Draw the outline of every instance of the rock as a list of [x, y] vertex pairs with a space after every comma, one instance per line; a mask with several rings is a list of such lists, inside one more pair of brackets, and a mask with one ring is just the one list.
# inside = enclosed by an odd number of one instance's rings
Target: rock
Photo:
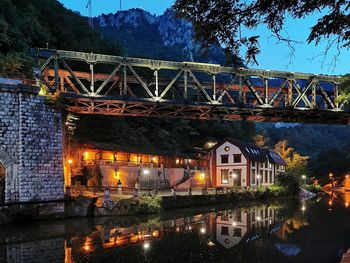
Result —
[[306, 200], [312, 198], [316, 196], [316, 194], [306, 190], [302, 188], [299, 189], [301, 189], [299, 193], [299, 197], [302, 199]]
[[92, 213], [93, 204], [95, 200], [92, 198], [83, 197], [79, 197], [76, 199], [71, 200], [73, 201], [66, 202], [65, 207], [65, 216], [68, 217], [84, 217]]

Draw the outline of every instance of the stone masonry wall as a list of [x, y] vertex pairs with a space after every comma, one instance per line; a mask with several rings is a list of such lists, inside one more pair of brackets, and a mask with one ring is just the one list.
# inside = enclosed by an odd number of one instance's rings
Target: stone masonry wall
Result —
[[64, 195], [64, 183], [62, 153], [62, 123], [60, 111], [56, 109], [45, 101], [45, 98], [37, 95], [38, 88], [24, 86], [0, 85], [0, 161], [4, 164], [6, 171], [6, 201], [43, 201], [63, 199]]

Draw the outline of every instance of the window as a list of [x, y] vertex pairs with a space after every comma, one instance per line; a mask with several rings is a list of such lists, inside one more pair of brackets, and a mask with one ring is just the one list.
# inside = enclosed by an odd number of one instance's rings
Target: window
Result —
[[221, 163], [223, 164], [227, 164], [228, 163], [228, 159], [229, 155], [221, 155]]
[[233, 155], [234, 161], [234, 163], [241, 163], [241, 154], [235, 154]]
[[227, 227], [222, 226], [221, 229], [221, 235], [228, 236], [229, 234], [229, 228]]
[[242, 237], [242, 233], [241, 228], [235, 228], [233, 232], [233, 236], [238, 237]]
[[222, 169], [221, 172], [221, 183], [224, 184], [228, 184], [229, 182], [228, 177], [229, 179], [229, 170], [227, 169]]

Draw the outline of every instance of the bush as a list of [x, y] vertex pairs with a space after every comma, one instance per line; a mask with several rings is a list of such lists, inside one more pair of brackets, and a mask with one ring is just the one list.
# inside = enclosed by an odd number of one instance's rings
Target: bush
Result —
[[281, 172], [283, 173], [278, 173], [276, 176], [276, 181], [278, 186], [280, 186], [284, 187], [287, 192], [291, 195], [297, 195], [300, 190], [300, 186], [298, 177], [294, 174], [290, 172]]
[[142, 211], [138, 211], [138, 213], [142, 214], [146, 214], [159, 213], [161, 208], [161, 203], [162, 199], [160, 196], [150, 197], [147, 196], [143, 196], [140, 198], [140, 202], [139, 209], [140, 207]]
[[286, 189], [282, 186], [276, 185], [271, 185], [273, 186], [269, 186], [270, 194], [270, 196], [276, 197], [283, 196], [287, 195], [287, 193]]

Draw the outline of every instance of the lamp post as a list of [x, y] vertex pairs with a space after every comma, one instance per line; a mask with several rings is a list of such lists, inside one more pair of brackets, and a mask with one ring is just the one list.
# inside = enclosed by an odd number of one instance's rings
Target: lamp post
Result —
[[256, 176], [257, 180], [257, 185], [259, 186], [260, 185], [260, 181], [261, 175], [259, 174]]
[[302, 175], [302, 179], [304, 180], [304, 185], [306, 185], [306, 175]]

